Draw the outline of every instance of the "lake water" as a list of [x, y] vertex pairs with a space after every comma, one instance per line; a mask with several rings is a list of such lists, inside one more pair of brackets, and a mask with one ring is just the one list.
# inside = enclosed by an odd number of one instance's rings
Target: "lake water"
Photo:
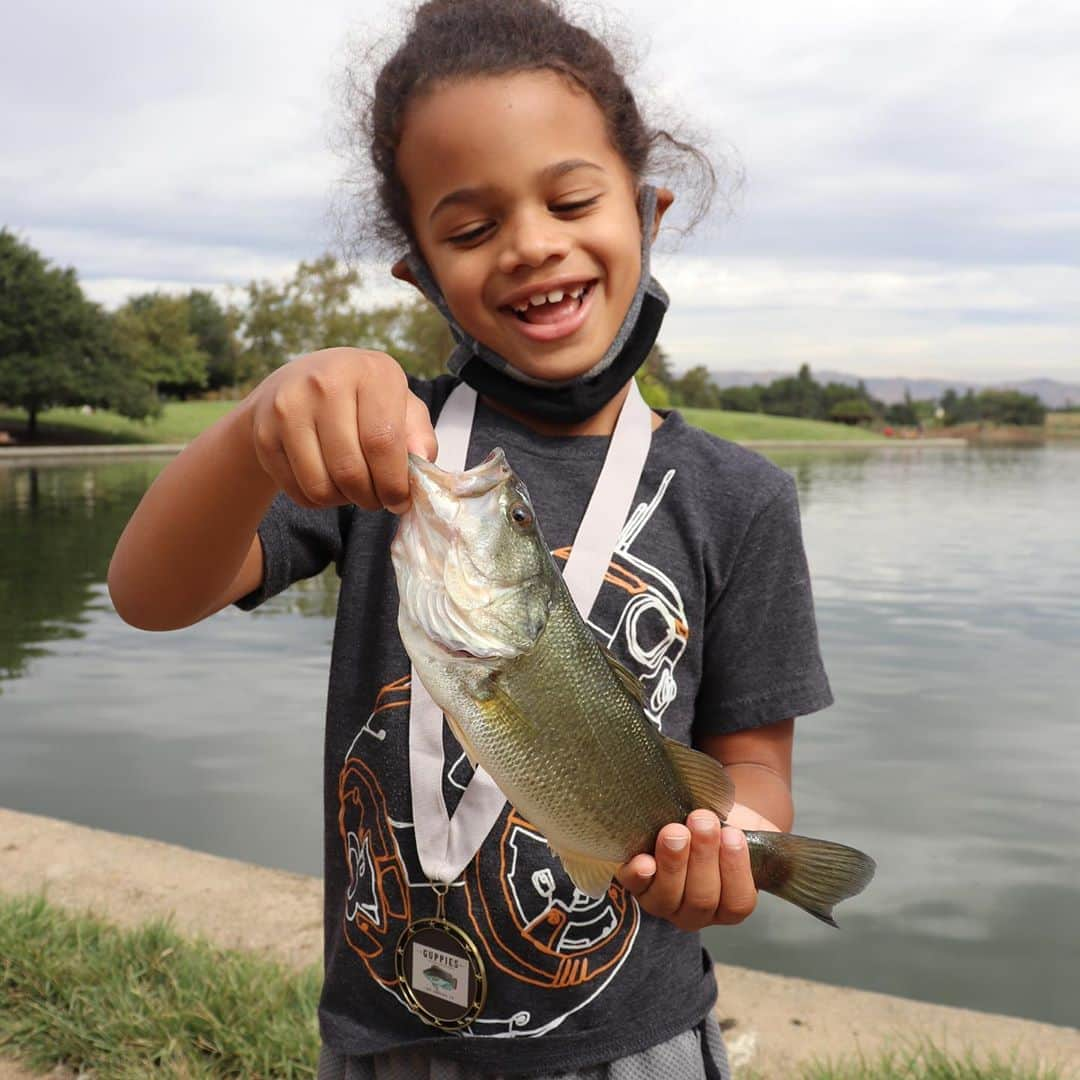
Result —
[[[1036, 449], [777, 452], [771, 455], [798, 479], [824, 654], [838, 704], [798, 723], [795, 790], [800, 830], [853, 843], [877, 857], [879, 874], [867, 893], [839, 908], [840, 933], [767, 896], [744, 926], [707, 933], [716, 959], [782, 973], [1072, 1025], [1080, 1025], [1080, 445]], [[294, 588], [252, 616], [231, 610], [197, 628], [165, 635], [144, 634], [124, 626], [110, 608], [104, 582], [108, 557], [126, 518], [162, 462], [140, 461], [48, 467], [0, 466], [0, 805], [163, 840], [295, 871], [319, 874], [322, 712], [336, 587], [329, 575]]]

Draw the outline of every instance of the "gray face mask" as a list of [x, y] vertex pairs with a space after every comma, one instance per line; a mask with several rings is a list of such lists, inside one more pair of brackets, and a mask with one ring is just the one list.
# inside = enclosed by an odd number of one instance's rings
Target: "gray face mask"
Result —
[[[567, 380], [556, 381], [540, 379], [520, 371], [488, 347], [465, 332], [452, 314], [439, 287], [422, 257], [413, 248], [405, 257], [406, 264], [426, 298], [434, 304], [447, 321], [457, 344], [447, 362], [448, 371], [474, 386], [477, 381], [485, 383], [477, 388], [499, 400], [509, 396], [498, 391], [499, 386], [511, 381], [535, 388], [541, 394], [525, 395], [513, 392], [511, 404], [539, 414], [551, 414], [541, 403], [545, 392], [565, 391], [561, 399], [566, 402], [571, 397], [583, 399], [571, 410], [576, 414], [600, 400], [593, 412], [613, 396], [644, 360], [659, 330], [659, 321], [670, 303], [666, 291], [650, 274], [652, 228], [657, 202], [656, 188], [643, 184], [639, 197], [639, 213], [642, 223], [641, 276], [627, 312], [612, 342], [601, 358], [586, 372]], [[506, 379], [493, 379], [485, 376], [477, 366], [478, 362]], [[631, 357], [628, 352], [641, 353], [636, 365], [627, 372]], [[608, 394], [606, 385], [616, 373], [620, 377]], [[642, 352], [640, 338], [650, 333], [652, 338]], [[648, 311], [647, 327], [642, 325], [643, 309]], [[589, 393], [575, 393], [575, 389], [588, 387]], [[569, 418], [569, 413], [560, 412], [559, 418]], [[600, 379], [606, 372], [610, 373], [608, 378]]]

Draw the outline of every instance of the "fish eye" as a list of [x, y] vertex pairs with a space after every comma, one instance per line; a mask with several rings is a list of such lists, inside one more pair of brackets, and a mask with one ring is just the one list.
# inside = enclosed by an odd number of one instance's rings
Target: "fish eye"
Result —
[[525, 529], [531, 526], [533, 522], [533, 514], [530, 508], [523, 502], [518, 501], [510, 506], [508, 512], [508, 516], [512, 523], [522, 529]]

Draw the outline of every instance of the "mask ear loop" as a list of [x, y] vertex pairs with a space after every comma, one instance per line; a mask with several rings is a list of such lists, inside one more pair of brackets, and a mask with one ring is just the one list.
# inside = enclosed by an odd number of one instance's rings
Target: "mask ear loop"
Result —
[[403, 258], [424, 296], [434, 305], [447, 322], [457, 345], [446, 362], [447, 371], [458, 377], [468, 361], [479, 358], [498, 371], [519, 382], [542, 389], [555, 390], [573, 386], [595, 378], [610, 366], [623, 350], [636, 328], [646, 294], [660, 303], [665, 311], [669, 305], [669, 295], [650, 273], [652, 235], [657, 203], [657, 191], [653, 185], [643, 184], [639, 191], [638, 208], [641, 225], [641, 275], [627, 312], [611, 344], [596, 364], [586, 372], [567, 380], [555, 381], [538, 379], [516, 369], [497, 353], [465, 332], [451, 313], [441, 290], [420, 253], [412, 246]]

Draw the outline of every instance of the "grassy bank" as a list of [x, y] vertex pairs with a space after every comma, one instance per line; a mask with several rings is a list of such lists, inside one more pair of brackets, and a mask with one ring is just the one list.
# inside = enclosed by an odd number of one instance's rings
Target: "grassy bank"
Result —
[[[242, 1077], [246, 1080], [314, 1077], [318, 1045], [315, 1015], [320, 976], [315, 968], [299, 973], [260, 958], [184, 938], [161, 922], [123, 931], [95, 917], [72, 915], [37, 898], [0, 898], [0, 1052], [14, 1055], [43, 1072], [59, 1065], [92, 1073], [96, 1080], [130, 1080], [150, 1074], [187, 1080]], [[1066, 1073], [998, 1061], [983, 1063], [952, 1057], [927, 1045], [872, 1060], [848, 1060], [810, 1065], [784, 1080], [1065, 1080]], [[750, 1070], [739, 1073], [739, 1080], [775, 1080]]]
[[1069, 438], [1080, 439], [1080, 412], [1071, 412], [1067, 413], [1049, 413], [1046, 418], [1046, 432], [1052, 438]]
[[118, 1080], [149, 1075], [191, 1078], [314, 1078], [318, 1047], [315, 1013], [321, 974], [313, 969], [301, 974], [250, 955], [220, 950], [204, 943], [186, 941], [161, 922], [124, 932], [92, 917], [70, 915], [37, 899], [0, 899], [0, 1047], [44, 1072], [60, 1063], [79, 1071], [92, 1071], [96, 1080]]
[[[54, 444], [77, 445], [120, 443], [186, 443], [231, 409], [237, 403], [228, 401], [167, 402], [160, 417], [144, 422], [137, 422], [104, 410], [86, 413], [74, 408], [51, 409], [39, 415], [36, 444]], [[0, 409], [0, 431], [8, 431], [17, 442], [24, 442], [26, 437], [26, 414], [17, 410]]]
[[820, 421], [760, 414], [689, 408], [680, 410], [688, 422], [722, 438], [738, 442], [775, 440], [782, 441], [842, 441], [855, 443], [881, 441], [883, 437], [876, 433], [847, 425]]
[[[166, 403], [161, 418], [143, 423], [135, 422], [106, 411], [85, 414], [77, 409], [54, 409], [40, 414], [37, 444], [187, 443], [229, 410], [236, 403], [223, 401], [193, 401]], [[681, 411], [689, 422], [721, 437], [734, 441], [772, 440], [783, 441], [837, 441], [864, 442], [881, 438], [871, 433], [845, 425], [790, 418], [714, 410], [686, 409]], [[17, 411], [0, 409], [0, 430], [7, 430], [18, 443], [25, 441], [25, 415]]]
[[[947, 1054], [928, 1042], [888, 1053], [873, 1060], [850, 1060], [838, 1062], [819, 1062], [804, 1068], [798, 1080], [1066, 1080], [1066, 1075], [1057, 1069], [1032, 1067], [1013, 1061], [1005, 1061], [992, 1057], [987, 1060], [981, 1060], [969, 1055], [962, 1058]], [[738, 1080], [752, 1080], [748, 1076]]]

